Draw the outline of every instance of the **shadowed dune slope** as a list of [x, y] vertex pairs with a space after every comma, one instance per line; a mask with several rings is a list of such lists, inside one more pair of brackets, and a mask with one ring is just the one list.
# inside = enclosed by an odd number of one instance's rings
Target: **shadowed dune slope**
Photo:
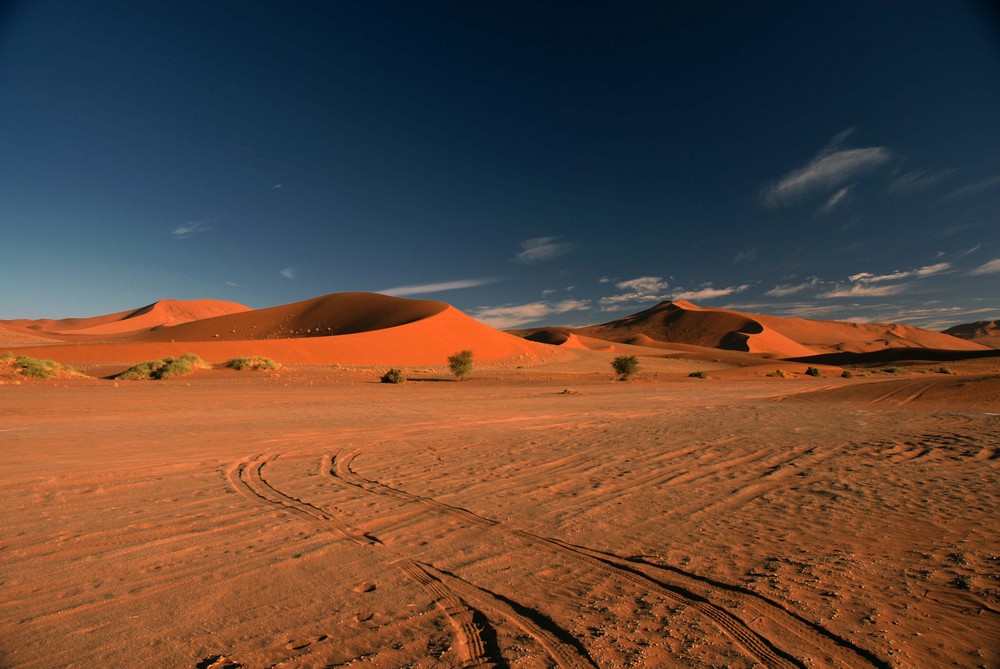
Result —
[[1000, 349], [1000, 320], [985, 320], [966, 324], [957, 325], [944, 330], [943, 334], [949, 335], [977, 343], [990, 348]]
[[[661, 303], [650, 309], [621, 319], [598, 325], [574, 329], [574, 333], [624, 343], [640, 343], [644, 337], [657, 342], [667, 342], [762, 354], [777, 357], [805, 357], [822, 353], [875, 351], [891, 348], [927, 348], [970, 351], [983, 350], [985, 346], [947, 335], [898, 324], [864, 324], [757, 315], [722, 309], [705, 309], [684, 301]], [[644, 345], [656, 345], [647, 341]]]
[[234, 313], [250, 311], [250, 307], [234, 302], [207, 299], [195, 300], [177, 300], [165, 299], [137, 309], [99, 316], [82, 318], [26, 320], [22, 319], [0, 322], [28, 332], [80, 335], [113, 335], [179, 324]]

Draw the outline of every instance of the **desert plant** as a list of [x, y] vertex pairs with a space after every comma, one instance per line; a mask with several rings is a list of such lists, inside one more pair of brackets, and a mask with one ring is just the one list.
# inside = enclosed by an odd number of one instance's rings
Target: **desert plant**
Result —
[[786, 378], [787, 374], [784, 370], [779, 368], [772, 372], [766, 374], [767, 378], [768, 377]]
[[10, 359], [15, 357], [13, 353], [9, 351], [2, 353], [0, 353], [0, 360], [5, 360]]
[[188, 353], [177, 358], [169, 357], [160, 359], [145, 361], [134, 366], [115, 376], [114, 379], [151, 379], [160, 380], [169, 378], [173, 376], [183, 376], [191, 373], [196, 369], [205, 369], [211, 367], [196, 354]]
[[938, 369], [938, 373], [950, 375], [954, 373], [947, 366], [943, 366]]
[[639, 370], [639, 365], [637, 357], [633, 355], [623, 355], [615, 357], [611, 364], [620, 381], [626, 381]]
[[460, 380], [469, 374], [472, 370], [473, 351], [469, 350], [463, 350], [448, 357], [448, 362], [451, 373]]
[[224, 366], [240, 371], [248, 370], [253, 371], [273, 371], [279, 369], [280, 364], [267, 357], [255, 356], [241, 356], [227, 361]]
[[842, 379], [843, 378], [851, 378], [855, 375], [849, 370], [843, 370], [841, 374]]
[[891, 367], [886, 367], [880, 370], [884, 373], [891, 374], [895, 374], [902, 371], [899, 367], [889, 366]]
[[404, 383], [407, 379], [401, 368], [390, 368], [380, 379], [381, 383], [398, 384]]
[[687, 375], [692, 378], [708, 379], [708, 373], [704, 371], [695, 371]]
[[806, 375], [814, 377], [821, 377], [820, 369], [810, 366], [809, 366], [805, 372]]
[[32, 358], [32, 357], [21, 355], [16, 357], [13, 366], [17, 369], [25, 376], [37, 378], [50, 378], [55, 376], [64, 371], [69, 372], [73, 372], [72, 368], [63, 365], [52, 360]]

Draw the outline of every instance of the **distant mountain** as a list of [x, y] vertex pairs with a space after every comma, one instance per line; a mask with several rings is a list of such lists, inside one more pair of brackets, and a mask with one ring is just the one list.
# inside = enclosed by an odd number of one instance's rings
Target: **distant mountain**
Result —
[[971, 323], [957, 325], [944, 330], [943, 333], [966, 340], [971, 341], [995, 349], [1000, 349], [1000, 320], [985, 320]]
[[641, 312], [599, 325], [577, 328], [537, 328], [527, 332], [537, 342], [549, 337], [555, 341], [570, 334], [615, 342], [645, 346], [656, 346], [663, 343], [688, 345], [762, 354], [784, 358], [802, 357], [830, 353], [864, 353], [892, 348], [912, 348], [958, 350], [984, 350], [986, 346], [948, 335], [900, 324], [879, 324], [827, 321], [759, 315], [723, 309], [702, 308], [685, 301], [667, 301]]

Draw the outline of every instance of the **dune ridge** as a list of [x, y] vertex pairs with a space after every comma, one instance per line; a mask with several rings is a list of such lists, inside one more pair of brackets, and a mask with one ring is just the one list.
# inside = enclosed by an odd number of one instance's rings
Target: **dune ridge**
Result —
[[943, 331], [944, 334], [974, 342], [990, 348], [1000, 349], [1000, 319], [985, 320], [953, 326]]

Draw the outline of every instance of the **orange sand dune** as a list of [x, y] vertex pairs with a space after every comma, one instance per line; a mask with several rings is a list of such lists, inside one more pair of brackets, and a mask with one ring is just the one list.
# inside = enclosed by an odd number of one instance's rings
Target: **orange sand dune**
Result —
[[995, 320], [987, 320], [953, 326], [943, 331], [942, 333], [977, 343], [990, 348], [1000, 349], [1000, 319]]
[[[473, 350], [475, 360], [522, 359], [526, 361], [559, 358], [558, 350], [501, 332], [479, 322], [445, 303], [402, 299], [370, 294], [336, 294], [290, 305], [209, 319], [131, 336], [116, 342], [80, 343], [16, 349], [18, 353], [43, 356], [65, 363], [78, 365], [127, 363], [194, 352], [210, 362], [221, 362], [238, 356], [253, 355], [266, 356], [283, 363], [366, 365], [443, 365], [449, 355], [464, 349]], [[353, 330], [350, 334], [311, 336], [305, 331], [326, 331], [327, 327]], [[248, 339], [245, 333], [256, 335], [285, 333], [280, 327], [288, 328], [288, 338]]]
[[684, 301], [661, 303], [650, 309], [624, 318], [599, 325], [574, 329], [575, 333], [614, 341], [634, 343], [637, 337], [645, 337], [654, 341], [676, 343], [770, 355], [776, 357], [804, 357], [821, 353], [846, 351], [859, 352], [895, 348], [931, 348], [957, 350], [984, 350], [984, 346], [944, 334], [932, 332], [909, 326], [893, 324], [863, 324], [756, 315], [729, 310], [701, 308]]
[[1000, 407], [1000, 376], [992, 374], [977, 376], [929, 376], [856, 384], [804, 393], [788, 398], [795, 401], [824, 402], [837, 401], [876, 405], [906, 406], [911, 404], [983, 409]]
[[43, 333], [82, 335], [109, 335], [151, 329], [156, 327], [173, 325], [233, 313], [249, 311], [249, 307], [234, 302], [207, 299], [195, 300], [178, 300], [164, 299], [140, 308], [94, 317], [58, 319], [40, 319], [36, 320], [20, 319], [0, 322], [4, 324], [25, 330]]

